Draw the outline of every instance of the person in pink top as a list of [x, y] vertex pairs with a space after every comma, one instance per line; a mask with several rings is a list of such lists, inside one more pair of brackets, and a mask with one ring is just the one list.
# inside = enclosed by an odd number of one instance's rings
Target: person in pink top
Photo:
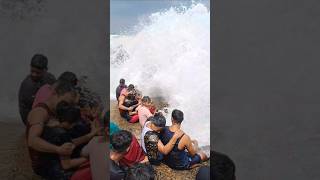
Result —
[[[54, 83], [53, 85], [46, 84], [41, 87], [37, 92], [35, 96], [35, 98], [32, 107], [33, 109], [36, 105], [37, 107], [37, 104], [42, 103], [49, 99], [53, 93], [56, 85], [58, 83]], [[62, 73], [58, 79], [58, 81], [68, 81], [74, 85], [74, 86], [76, 85], [78, 80], [77, 79], [76, 75], [74, 73], [66, 71], [67, 72]]]
[[136, 109], [138, 110], [139, 122], [141, 126], [142, 127], [143, 127], [146, 121], [149, 117], [153, 116], [153, 115], [150, 111], [149, 109], [151, 108], [152, 104], [151, 100], [149, 96], [144, 96], [141, 101], [141, 105], [138, 105], [140, 106]]

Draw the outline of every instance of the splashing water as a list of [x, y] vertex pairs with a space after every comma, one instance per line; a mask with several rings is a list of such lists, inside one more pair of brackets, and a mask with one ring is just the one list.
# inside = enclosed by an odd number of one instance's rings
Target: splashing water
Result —
[[111, 70], [111, 79], [110, 94], [111, 98], [115, 99], [115, 90], [119, 82], [119, 78], [125, 78], [127, 84], [134, 84], [146, 95], [153, 97], [163, 97], [170, 106], [166, 124], [171, 124], [170, 119], [172, 109], [179, 109], [183, 111], [185, 117], [181, 128], [192, 138], [198, 140], [200, 146], [210, 145], [210, 39], [210, 12], [202, 3], [194, 4], [187, 8], [171, 8], [165, 11], [156, 13], [149, 15], [149, 23], [141, 23], [137, 32], [132, 35], [111, 35], [111, 59], [110, 64]]

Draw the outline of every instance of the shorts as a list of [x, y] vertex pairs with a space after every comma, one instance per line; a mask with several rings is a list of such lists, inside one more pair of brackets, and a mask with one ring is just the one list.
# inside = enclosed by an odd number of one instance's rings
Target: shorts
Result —
[[196, 155], [192, 157], [189, 155], [188, 154], [189, 158], [189, 164], [188, 169], [192, 167], [193, 165], [201, 163], [201, 156], [198, 154], [196, 154]]

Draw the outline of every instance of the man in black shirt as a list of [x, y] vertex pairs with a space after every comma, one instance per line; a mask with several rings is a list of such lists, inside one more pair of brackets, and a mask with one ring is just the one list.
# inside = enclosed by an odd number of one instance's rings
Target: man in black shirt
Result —
[[120, 83], [118, 87], [116, 89], [116, 99], [118, 100], [119, 97], [121, 93], [122, 89], [126, 88], [127, 86], [125, 84], [125, 80], [124, 79], [120, 79], [120, 82], [118, 83]]
[[27, 117], [32, 108], [33, 100], [34, 102], [35, 95], [39, 88], [45, 84], [52, 84], [56, 81], [55, 77], [51, 73], [47, 72], [48, 67], [48, 60], [46, 56], [40, 54], [36, 54], [32, 57], [31, 64], [31, 71], [29, 75], [24, 79], [20, 86], [18, 98], [19, 100], [19, 110], [21, 118], [24, 124], [26, 125], [27, 119]]

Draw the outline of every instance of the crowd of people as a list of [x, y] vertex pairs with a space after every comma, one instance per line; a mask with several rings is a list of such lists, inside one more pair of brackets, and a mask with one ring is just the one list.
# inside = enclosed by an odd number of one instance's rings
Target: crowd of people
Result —
[[[54, 75], [48, 72], [48, 58], [41, 54], [37, 54], [32, 57], [30, 65], [30, 72], [20, 85], [19, 94], [19, 109], [22, 121], [26, 127], [26, 140], [33, 171], [43, 179], [52, 180], [93, 180], [106, 179], [110, 174], [110, 179], [115, 180], [119, 179], [130, 180], [151, 180], [156, 178], [154, 167], [163, 163], [174, 170], [189, 170], [198, 166], [204, 161], [208, 160], [208, 156], [199, 149], [197, 141], [193, 139], [180, 128], [184, 120], [184, 113], [178, 109], [174, 109], [171, 114], [171, 126], [166, 126], [167, 120], [161, 111], [157, 109], [149, 96], [144, 96], [131, 84], [127, 86], [122, 78], [116, 90], [116, 95], [120, 116], [129, 123], [138, 123], [141, 129], [139, 139], [131, 131], [123, 130], [114, 122], [110, 121], [109, 113], [104, 106], [99, 95], [88, 88], [83, 78], [79, 78], [75, 73], [68, 71], [64, 72], [56, 79]], [[211, 158], [214, 158], [210, 175], [219, 179], [234, 180], [235, 167], [233, 163], [227, 156], [211, 151]], [[195, 179], [210, 179], [209, 171], [210, 167], [201, 165]], [[110, 161], [105, 157], [110, 147]]]
[[21, 84], [19, 92], [19, 109], [22, 121], [26, 127], [26, 140], [32, 165], [33, 171], [43, 179], [54, 180], [77, 180], [106, 179], [108, 175], [105, 169], [108, 166], [105, 155], [107, 151], [105, 127], [109, 125], [104, 106], [99, 95], [88, 88], [84, 82], [80, 80], [75, 73], [67, 71], [63, 73], [56, 79], [54, 75], [48, 72], [48, 58], [41, 54], [36, 54], [32, 57], [30, 66], [31, 70], [29, 75], [25, 78]]
[[[139, 123], [141, 130], [139, 142], [133, 133], [126, 130], [122, 130], [116, 123], [111, 121], [110, 128], [110, 142], [111, 146], [110, 159], [112, 160], [111, 179], [120, 179], [124, 177], [132, 171], [140, 169], [137, 179], [148, 180], [154, 179], [156, 175], [153, 167], [163, 163], [175, 170], [189, 170], [200, 165], [201, 162], [208, 160], [207, 155], [199, 149], [197, 141], [193, 139], [187, 134], [181, 130], [181, 125], [184, 120], [184, 113], [180, 110], [174, 109], [171, 114], [171, 125], [166, 127], [167, 121], [162, 111], [157, 109], [149, 96], [142, 96], [141, 92], [134, 87], [133, 83], [127, 86], [124, 79], [120, 79], [120, 83], [116, 90], [116, 95], [120, 116], [126, 121], [130, 123]], [[203, 166], [199, 171], [201, 178], [205, 177], [209, 180], [209, 166]]]

